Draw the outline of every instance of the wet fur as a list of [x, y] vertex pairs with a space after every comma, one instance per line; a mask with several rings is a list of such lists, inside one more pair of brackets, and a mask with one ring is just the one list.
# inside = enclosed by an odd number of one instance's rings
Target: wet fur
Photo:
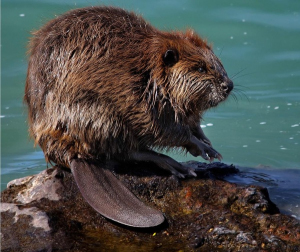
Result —
[[[29, 61], [24, 100], [28, 107], [28, 118], [30, 134], [41, 147], [44, 152], [47, 161], [69, 167], [72, 159], [81, 158], [86, 159], [125, 158], [132, 152], [137, 152], [156, 148], [161, 149], [177, 147], [184, 147], [191, 137], [197, 130], [203, 111], [224, 100], [227, 96], [220, 84], [228, 81], [227, 75], [221, 63], [213, 53], [209, 45], [191, 30], [184, 32], [164, 32], [156, 29], [139, 16], [121, 9], [108, 7], [91, 7], [71, 11], [51, 21], [34, 33], [29, 46]], [[170, 49], [178, 53], [178, 63], [168, 65], [164, 60], [165, 52]], [[197, 70], [205, 66], [206, 72], [202, 73]]]

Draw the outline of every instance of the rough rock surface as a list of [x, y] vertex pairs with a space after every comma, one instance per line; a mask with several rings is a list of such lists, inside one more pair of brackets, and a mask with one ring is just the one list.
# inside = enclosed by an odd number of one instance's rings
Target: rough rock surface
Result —
[[64, 168], [56, 167], [45, 170], [37, 175], [27, 177], [10, 182], [7, 189], [1, 193], [1, 229], [1, 251], [137, 251], [296, 251], [300, 251], [300, 222], [289, 216], [280, 214], [278, 208], [270, 201], [267, 189], [256, 186], [240, 186], [222, 180], [226, 175], [239, 172], [234, 166], [230, 166], [220, 163], [204, 164], [200, 163], [189, 163], [197, 168], [198, 177], [180, 180], [146, 164], [136, 166], [112, 165], [115, 174], [135, 195], [148, 204], [165, 213], [166, 221], [159, 227], [148, 229], [141, 229], [129, 228], [110, 221], [104, 218], [90, 207], [81, 196], [69, 170]]

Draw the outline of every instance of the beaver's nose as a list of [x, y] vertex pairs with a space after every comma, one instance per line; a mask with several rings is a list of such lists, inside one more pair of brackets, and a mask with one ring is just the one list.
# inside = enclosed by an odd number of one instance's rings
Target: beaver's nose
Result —
[[230, 80], [226, 81], [228, 82], [222, 82], [221, 85], [222, 89], [223, 87], [224, 93], [225, 91], [228, 95], [229, 94], [233, 88], [233, 82]]

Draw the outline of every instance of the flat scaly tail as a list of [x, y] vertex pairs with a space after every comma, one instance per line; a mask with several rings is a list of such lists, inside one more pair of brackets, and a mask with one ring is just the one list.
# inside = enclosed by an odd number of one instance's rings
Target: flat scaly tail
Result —
[[164, 222], [164, 217], [161, 212], [146, 205], [132, 193], [108, 170], [99, 165], [83, 159], [73, 159], [70, 164], [71, 170], [80, 191], [85, 200], [98, 212], [105, 217], [122, 224], [133, 227], [140, 227], [144, 228], [157, 226]]

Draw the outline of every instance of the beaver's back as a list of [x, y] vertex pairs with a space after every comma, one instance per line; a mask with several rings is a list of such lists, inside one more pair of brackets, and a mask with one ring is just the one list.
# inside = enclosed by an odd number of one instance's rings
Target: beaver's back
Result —
[[[156, 50], [160, 43], [155, 37], [163, 35], [140, 17], [117, 8], [101, 7], [93, 7], [71, 11], [51, 21], [35, 33], [30, 43], [30, 55], [25, 93], [25, 101], [28, 105], [30, 133], [43, 150], [47, 161], [51, 161], [68, 166], [69, 160], [75, 157], [98, 158], [104, 155], [111, 155], [125, 153], [129, 150], [139, 150], [154, 145], [155, 140], [153, 134], [149, 134], [149, 130], [154, 128], [153, 118], [157, 112], [146, 113], [149, 108], [153, 94], [149, 91], [145, 92], [149, 83], [150, 73], [159, 72], [152, 67], [159, 67], [161, 56]], [[156, 136], [162, 133], [156, 131]]]

